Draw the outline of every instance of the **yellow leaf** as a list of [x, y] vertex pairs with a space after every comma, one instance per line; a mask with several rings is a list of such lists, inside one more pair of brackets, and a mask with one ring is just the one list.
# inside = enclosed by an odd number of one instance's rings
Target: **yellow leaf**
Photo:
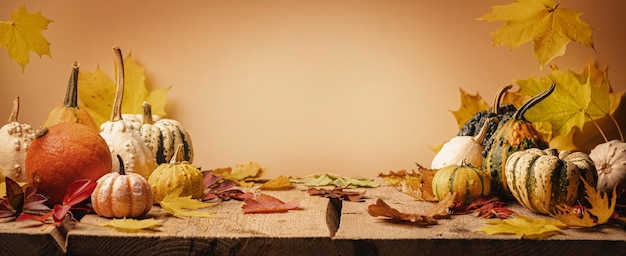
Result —
[[508, 235], [515, 235], [521, 238], [534, 239], [543, 239], [560, 233], [560, 231], [566, 226], [558, 220], [552, 220], [540, 218], [532, 218], [518, 215], [514, 217], [502, 220], [489, 220], [487, 225], [481, 227], [474, 231], [478, 231], [483, 232], [489, 235], [503, 234]]
[[621, 98], [624, 93], [624, 91], [613, 93], [610, 84], [608, 77], [608, 68], [599, 69], [596, 63], [591, 59], [590, 62], [580, 74], [572, 72], [574, 76], [578, 77], [579, 81], [583, 84], [586, 79], [589, 79], [591, 88], [591, 101], [586, 111], [590, 118], [594, 120], [602, 118], [608, 115], [612, 115], [616, 111], [620, 104]]
[[461, 105], [458, 111], [451, 111], [451, 112], [457, 120], [458, 128], [461, 128], [467, 121], [471, 119], [474, 114], [481, 111], [489, 110], [489, 106], [482, 98], [478, 92], [476, 95], [472, 95], [465, 92], [463, 89], [459, 88], [461, 97]]
[[141, 230], [154, 229], [160, 226], [160, 222], [152, 218], [148, 219], [139, 220], [133, 219], [129, 219], [123, 218], [125, 219], [113, 219], [109, 221], [97, 224], [100, 226], [107, 227], [112, 227], [117, 229], [121, 231], [130, 232], [135, 232]]
[[479, 17], [478, 20], [489, 22], [496, 21], [505, 21], [505, 25], [490, 34], [493, 36], [492, 45], [498, 46], [503, 45], [507, 46], [512, 50], [527, 42], [532, 41], [534, 46], [534, 56], [539, 62], [542, 67], [556, 57], [561, 56], [565, 53], [567, 44], [571, 41], [593, 48], [592, 27], [578, 18], [582, 13], [573, 10], [562, 8], [552, 0], [518, 0], [511, 4], [505, 5], [493, 6], [491, 12]]
[[216, 175], [221, 176], [228, 180], [232, 180], [241, 186], [251, 186], [255, 183], [251, 181], [257, 180], [265, 174], [266, 168], [262, 168], [259, 163], [255, 162], [249, 162], [242, 164], [237, 164], [234, 169], [229, 167], [225, 168], [220, 168], [213, 170], [213, 174]]
[[293, 183], [286, 177], [281, 175], [266, 182], [259, 187], [259, 189], [266, 190], [286, 190], [290, 189], [294, 187]]
[[[145, 77], [144, 68], [136, 62], [133, 56], [129, 54], [124, 60], [124, 75], [125, 79], [124, 88], [124, 93], [122, 105], [122, 113], [127, 114], [139, 114], [143, 112], [143, 102], [146, 101], [151, 104], [153, 114], [158, 115], [162, 117], [166, 115], [165, 109], [166, 99], [166, 95], [171, 87], [156, 89], [152, 91], [148, 91], [145, 82]], [[81, 101], [80, 107], [86, 109], [91, 115], [98, 125], [110, 120], [115, 93], [116, 85], [113, 79], [111, 79], [98, 67], [94, 72], [90, 72], [81, 70], [79, 76], [78, 95]]]
[[207, 203], [199, 201], [200, 200], [191, 199], [191, 196], [181, 197], [180, 198], [180, 194], [183, 188], [181, 187], [176, 189], [169, 194], [159, 202], [159, 206], [174, 216], [199, 217], [213, 218], [218, 217], [207, 212], [194, 211], [198, 209], [214, 206], [218, 203]]
[[9, 58], [14, 60], [21, 66], [23, 71], [26, 65], [30, 61], [29, 56], [30, 50], [41, 56], [46, 55], [51, 56], [50, 49], [50, 43], [42, 36], [42, 31], [47, 30], [47, 26], [51, 21], [42, 15], [41, 12], [33, 13], [29, 13], [23, 5], [11, 13], [12, 21], [0, 21], [0, 46], [8, 48]]
[[601, 191], [597, 191], [595, 187], [587, 183], [585, 179], [581, 177], [583, 184], [584, 182], [586, 198], [591, 205], [589, 208], [584, 208], [581, 213], [580, 210], [575, 210], [572, 206], [562, 205], [557, 207], [557, 211], [555, 218], [569, 226], [576, 227], [591, 227], [602, 224], [607, 223], [615, 210], [616, 201], [617, 197], [615, 188], [613, 189], [612, 196], [609, 198], [607, 194]]

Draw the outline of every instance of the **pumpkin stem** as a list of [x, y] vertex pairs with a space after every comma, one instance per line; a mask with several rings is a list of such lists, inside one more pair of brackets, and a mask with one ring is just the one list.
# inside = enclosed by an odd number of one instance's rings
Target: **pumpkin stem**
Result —
[[35, 136], [36, 138], [40, 138], [46, 135], [48, 132], [49, 131], [47, 127], [43, 127], [39, 128], [36, 132]]
[[74, 62], [72, 66], [72, 70], [69, 81], [67, 87], [65, 96], [64, 101], [64, 105], [67, 107], [73, 108], [77, 108], [77, 87], [79, 71], [79, 64], [78, 62]]
[[118, 154], [116, 155], [119, 162], [119, 173], [120, 175], [124, 175], [126, 174], [125, 171], [124, 163], [122, 157]]
[[524, 115], [527, 110], [531, 108], [535, 105], [540, 102], [547, 97], [554, 91], [556, 84], [557, 83], [553, 83], [547, 90], [533, 97], [525, 103], [515, 112], [514, 117], [515, 120], [522, 120], [524, 119]]
[[180, 163], [184, 161], [183, 156], [184, 156], [183, 151], [183, 146], [184, 145], [181, 144], [177, 145], [175, 152], [170, 161], [170, 163]]
[[499, 119], [495, 117], [491, 117], [484, 122], [479, 133], [471, 139], [477, 143], [482, 144], [487, 134], [488, 128], [490, 123], [499, 121], [497, 120]]
[[116, 57], [117, 69], [116, 93], [115, 95], [113, 107], [112, 108], [111, 121], [118, 121], [122, 120], [121, 112], [123, 95], [124, 93], [124, 67], [123, 58], [121, 50], [118, 46], [114, 46], [113, 49]]
[[494, 100], [493, 107], [493, 111], [497, 116], [499, 113], [499, 107], [501, 103], [501, 101], [503, 97], [506, 93], [509, 90], [513, 87], [510, 83], [509, 85], [504, 86], [499, 89], [496, 96]]
[[16, 122], [18, 121], [19, 109], [19, 96], [17, 97], [15, 97], [13, 101], [12, 110], [8, 120], [8, 123]]
[[145, 101], [144, 101], [142, 105], [143, 109], [143, 124], [152, 124], [154, 123], [151, 110], [151, 106], [149, 102]]

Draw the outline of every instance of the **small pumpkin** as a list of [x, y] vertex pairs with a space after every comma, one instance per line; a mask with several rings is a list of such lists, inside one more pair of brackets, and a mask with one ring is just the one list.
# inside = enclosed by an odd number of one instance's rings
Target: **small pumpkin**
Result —
[[70, 122], [80, 123], [85, 125], [96, 131], [100, 131], [94, 120], [87, 110], [79, 108], [77, 102], [78, 94], [77, 90], [78, 86], [79, 64], [77, 61], [72, 66], [72, 70], [67, 87], [63, 104], [54, 108], [50, 111], [43, 124], [43, 126], [48, 127], [57, 123]]
[[190, 196], [193, 198], [201, 198], [204, 191], [204, 177], [200, 170], [197, 167], [190, 163], [181, 159], [182, 155], [183, 146], [179, 145], [170, 163], [164, 163], [159, 165], [152, 173], [148, 179], [148, 183], [150, 184], [153, 194], [154, 200], [158, 202], [173, 191], [182, 187], [182, 191], [180, 196]]
[[598, 145], [590, 151], [589, 157], [594, 161], [598, 176], [597, 190], [611, 193], [615, 187], [619, 195], [626, 189], [626, 143], [619, 140], [612, 140]]
[[183, 145], [182, 159], [193, 164], [193, 147], [190, 135], [181, 124], [179, 121], [173, 119], [165, 118], [152, 114], [151, 105], [147, 102], [143, 102], [143, 114], [139, 115], [127, 114], [123, 114], [122, 117], [133, 122], [134, 126], [138, 129], [143, 140], [153, 152], [155, 156], [157, 164], [168, 163], [172, 158], [178, 146]]
[[149, 183], [143, 176], [135, 173], [125, 173], [123, 166], [123, 159], [117, 154], [117, 159], [120, 163], [121, 168], [119, 172], [113, 172], [106, 174], [97, 180], [97, 185], [91, 195], [91, 199], [92, 207], [96, 213], [100, 216], [108, 218], [138, 218], [144, 216], [151, 208], [153, 204], [153, 198]]
[[432, 189], [436, 199], [441, 200], [445, 199], [450, 193], [457, 193], [455, 201], [459, 202], [470, 203], [479, 197], [489, 195], [491, 187], [490, 176], [478, 167], [472, 166], [462, 162], [458, 164], [449, 165], [439, 169], [432, 179]]
[[[117, 85], [112, 111], [111, 119], [100, 126], [101, 130], [100, 134], [108, 144], [113, 160], [116, 155], [120, 155], [125, 161], [123, 162], [125, 171], [139, 174], [145, 177], [149, 177], [152, 172], [157, 166], [154, 154], [152, 152], [144, 142], [138, 130], [133, 126], [132, 122], [123, 119], [121, 115], [121, 111], [124, 88], [124, 69], [122, 53], [118, 46], [114, 48], [117, 59], [118, 68]], [[121, 168], [118, 161], [114, 160], [112, 164], [113, 167], [112, 172], [118, 172]]]
[[486, 120], [483, 124], [479, 133], [474, 136], [456, 136], [445, 143], [433, 159], [431, 165], [431, 169], [437, 169], [464, 161], [469, 165], [476, 166], [482, 166], [482, 152], [484, 149], [483, 141], [487, 133], [489, 125], [494, 122], [497, 122], [497, 118], [493, 117]]
[[506, 164], [505, 171], [507, 184], [513, 196], [520, 204], [537, 213], [552, 214], [556, 205], [566, 204], [571, 205], [584, 197], [584, 185], [581, 181], [581, 177], [591, 185], [596, 186], [598, 176], [593, 162], [587, 154], [581, 152], [559, 151], [554, 148], [545, 149], [531, 148], [511, 154]]
[[504, 173], [506, 162], [508, 158], [512, 153], [530, 148], [537, 148], [544, 149], [548, 147], [548, 144], [533, 126], [531, 122], [527, 121], [524, 116], [527, 110], [531, 108], [551, 94], [555, 88], [555, 84], [553, 84], [547, 90], [535, 96], [522, 105], [515, 113], [512, 118], [500, 123], [497, 129], [487, 143], [483, 155], [483, 170], [490, 174], [492, 181], [492, 187], [495, 194], [501, 196], [505, 199], [510, 198], [511, 196]]
[[21, 182], [26, 182], [25, 160], [28, 149], [35, 137], [35, 132], [29, 124], [22, 123], [18, 122], [19, 106], [19, 96], [13, 99], [13, 107], [8, 122], [0, 128], [0, 181], [4, 181], [6, 176], [16, 181]]

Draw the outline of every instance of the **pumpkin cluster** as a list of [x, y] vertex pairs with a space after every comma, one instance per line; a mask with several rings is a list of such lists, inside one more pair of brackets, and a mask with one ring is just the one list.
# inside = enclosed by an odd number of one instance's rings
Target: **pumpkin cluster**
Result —
[[[438, 170], [432, 180], [433, 193], [439, 201], [452, 191], [457, 193], [456, 201], [468, 203], [482, 196], [493, 195], [505, 200], [515, 200], [532, 211], [543, 214], [552, 214], [558, 204], [572, 205], [584, 197], [584, 180], [595, 187], [598, 182], [598, 174], [597, 165], [590, 155], [580, 152], [561, 151], [550, 147], [524, 115], [528, 110], [549, 96], [557, 88], [554, 83], [550, 88], [528, 100], [517, 110], [511, 106], [501, 107], [500, 102], [502, 97], [511, 86], [504, 86], [496, 96], [492, 111], [479, 112], [462, 127], [457, 136], [446, 142], [434, 158], [430, 168]], [[502, 109], [507, 111], [500, 113]]]

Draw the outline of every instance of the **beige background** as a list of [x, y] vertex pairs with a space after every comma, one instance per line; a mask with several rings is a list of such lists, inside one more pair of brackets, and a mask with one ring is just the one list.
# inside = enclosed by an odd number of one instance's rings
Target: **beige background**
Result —
[[[506, 47], [490, 47], [489, 33], [503, 24], [478, 22], [473, 19], [489, 11], [492, 4], [510, 4], [513, 0], [485, 1], [320, 0], [258, 1], [223, 0], [219, 1], [86, 1], [70, 0], [48, 1], [6, 1], [0, 1], [0, 20], [9, 20], [11, 11], [24, 4], [30, 12], [40, 11], [53, 21], [44, 35], [51, 43], [52, 57], [33, 58], [23, 73], [15, 61], [9, 61], [6, 49], [0, 49], [0, 116], [9, 115], [12, 97], [21, 96], [22, 102], [20, 121], [36, 126], [42, 123], [48, 111], [59, 104], [63, 96], [72, 61], [80, 61], [82, 70], [93, 71], [98, 65], [111, 76], [113, 72], [112, 45], [119, 45], [126, 54], [131, 52], [146, 70], [150, 89], [174, 86], [168, 95], [167, 116], [180, 120], [192, 136], [197, 158], [195, 164], [206, 169], [256, 161], [269, 168], [269, 177], [281, 174], [298, 175], [325, 172], [373, 177], [380, 172], [413, 168], [416, 161], [428, 167], [434, 154], [428, 147], [447, 140], [456, 133], [456, 123], [449, 111], [460, 108], [459, 87], [490, 99], [498, 88], [512, 80], [545, 74], [533, 58], [530, 43], [511, 53]], [[590, 58], [596, 58], [601, 65], [608, 65], [613, 88], [620, 91], [625, 89], [626, 4], [620, 0], [564, 0], [561, 6], [584, 12], [582, 19], [594, 27], [595, 51], [570, 43], [565, 57], [558, 58], [553, 63], [564, 69], [581, 70]]]

